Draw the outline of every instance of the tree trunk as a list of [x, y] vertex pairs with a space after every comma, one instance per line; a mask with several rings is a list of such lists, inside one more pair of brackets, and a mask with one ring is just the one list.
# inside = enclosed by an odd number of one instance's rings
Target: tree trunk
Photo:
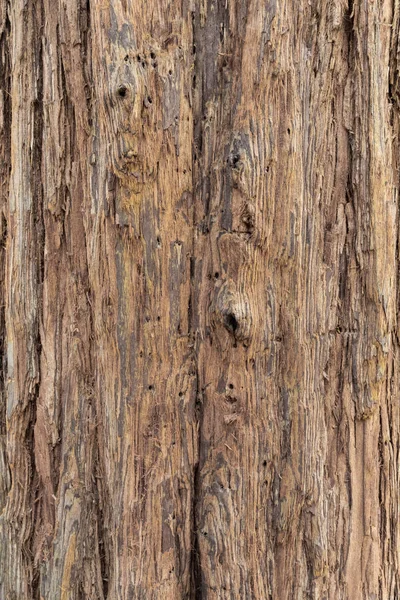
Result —
[[304, 600], [391, 600], [400, 597], [399, 483], [399, 220], [400, 0], [146, 0], [0, 0], [0, 184], [1, 188], [0, 247], [0, 343], [2, 400], [0, 410], [0, 598], [7, 600]]

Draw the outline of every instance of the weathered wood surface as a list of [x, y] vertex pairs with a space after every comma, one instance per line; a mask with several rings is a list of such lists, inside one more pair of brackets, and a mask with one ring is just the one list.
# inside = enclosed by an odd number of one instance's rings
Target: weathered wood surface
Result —
[[0, 0], [0, 204], [0, 358], [0, 598], [8, 600], [295, 599], [391, 600], [400, 596], [399, 477], [398, 190], [399, 186], [400, 8], [399, 0], [181, 0], [57, 0]]

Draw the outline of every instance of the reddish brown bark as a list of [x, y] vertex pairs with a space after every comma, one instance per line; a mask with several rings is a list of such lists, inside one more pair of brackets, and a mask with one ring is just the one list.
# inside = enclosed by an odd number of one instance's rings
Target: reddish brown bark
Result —
[[339, 0], [156, 1], [0, 0], [0, 178], [2, 211], [0, 221], [0, 357], [0, 598], [16, 600], [141, 599], [395, 599], [399, 594], [399, 407], [398, 265], [399, 1], [368, 2]]

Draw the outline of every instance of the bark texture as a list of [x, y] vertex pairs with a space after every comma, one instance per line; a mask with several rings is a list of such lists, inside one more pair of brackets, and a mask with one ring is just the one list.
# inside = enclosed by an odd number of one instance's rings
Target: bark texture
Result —
[[0, 598], [7, 600], [393, 600], [400, 597], [399, 480], [399, 262], [400, 0], [377, 0], [0, 0], [0, 394]]

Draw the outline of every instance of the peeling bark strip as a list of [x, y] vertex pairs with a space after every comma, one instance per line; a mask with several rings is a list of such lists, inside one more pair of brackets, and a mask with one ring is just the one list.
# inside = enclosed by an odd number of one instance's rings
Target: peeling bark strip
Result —
[[0, 0], [0, 393], [0, 599], [13, 600], [343, 599], [386, 600], [399, 597], [399, 418], [398, 247], [400, 15], [400, 1], [289, 0], [150, 0], [144, 3], [122, 0]]

